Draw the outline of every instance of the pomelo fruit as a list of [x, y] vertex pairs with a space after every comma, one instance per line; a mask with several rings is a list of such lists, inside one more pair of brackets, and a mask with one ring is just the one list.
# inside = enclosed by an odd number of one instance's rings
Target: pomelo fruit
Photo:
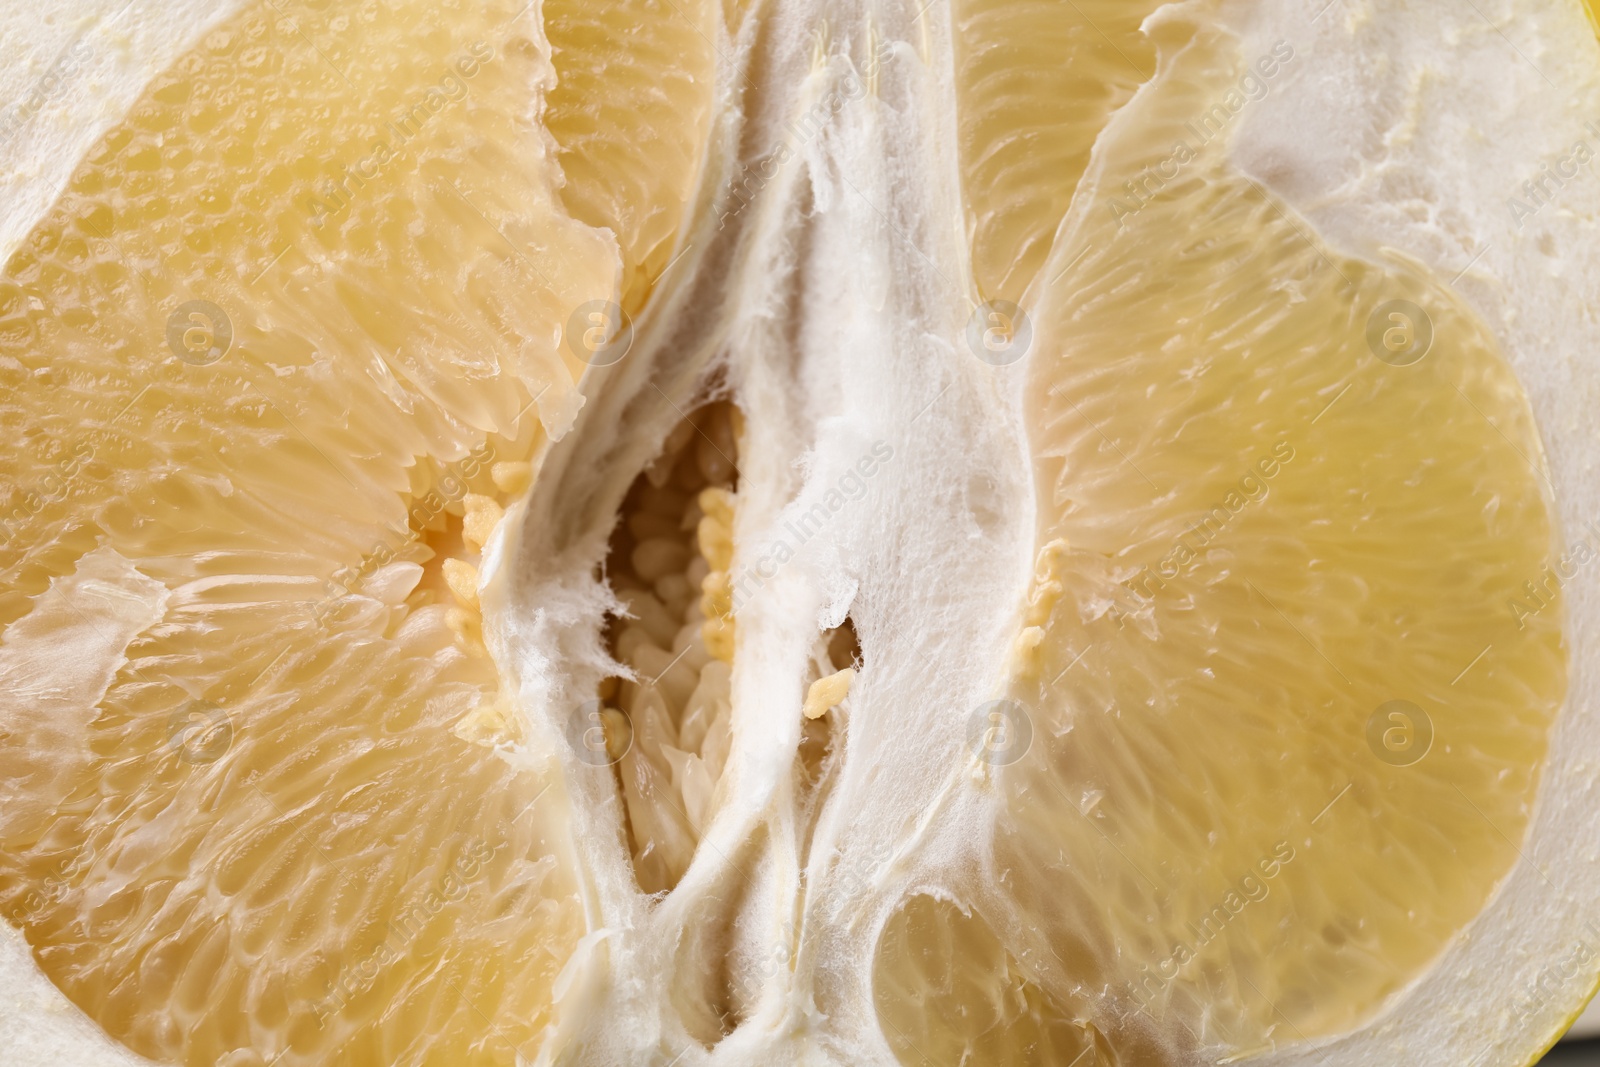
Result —
[[170, 19], [111, 7], [57, 48], [56, 11], [26, 35], [49, 53], [0, 127], [16, 201], [0, 278], [0, 678], [0, 906], [10, 927], [0, 1050], [15, 1063], [745, 1065], [1529, 1064], [1585, 1004], [1600, 974], [1592, 706], [1597, 614], [1591, 294], [1600, 53], [1579, 0], [1478, 6], [974, 0], [892, 6], [789, 0], [273, 1], [212, 12], [148, 70], [120, 48]]

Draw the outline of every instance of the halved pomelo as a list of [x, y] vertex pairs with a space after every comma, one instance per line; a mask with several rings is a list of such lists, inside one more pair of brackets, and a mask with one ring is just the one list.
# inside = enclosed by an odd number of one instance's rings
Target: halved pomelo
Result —
[[[601, 4], [332, 3], [249, 6], [215, 25], [106, 133], [0, 275], [4, 512], [0, 516], [0, 903], [46, 977], [107, 1040], [158, 1062], [193, 1064], [1107, 1065], [1529, 1062], [1584, 1002], [1600, 964], [1579, 914], [1593, 805], [1559, 739], [1582, 736], [1593, 606], [1575, 595], [1600, 537], [1571, 519], [1588, 440], [1529, 398], [1505, 318], [1414, 254], [1342, 245], [1232, 154], [1269, 96], [1280, 109], [1319, 49], [1366, 25], [1349, 12], [1261, 43], [1274, 11], [1243, 4], [976, 3], [897, 9], [640, 0]], [[1510, 1005], [1488, 1005], [1472, 943], [1539, 945], [1506, 957]], [[1547, 0], [1524, 31], [1571, 44], [1581, 8]], [[1509, 38], [1438, 11], [1438, 45]], [[1595, 375], [1575, 362], [1570, 391], [1594, 396]]]

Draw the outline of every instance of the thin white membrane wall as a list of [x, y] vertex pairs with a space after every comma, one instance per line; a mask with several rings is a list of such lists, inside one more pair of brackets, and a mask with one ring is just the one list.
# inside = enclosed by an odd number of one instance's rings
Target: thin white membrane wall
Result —
[[[1526, 391], [1540, 426], [1565, 542], [1583, 540], [1600, 515], [1600, 482], [1595, 473], [1593, 414], [1600, 403], [1600, 328], [1592, 303], [1600, 287], [1600, 171], [1571, 162], [1578, 141], [1600, 154], [1600, 50], [1580, 4], [1566, 0], [1479, 0], [1466, 4], [1299, 0], [1284, 4], [1228, 3], [1224, 16], [1240, 35], [1242, 55], [1253, 55], [1286, 38], [1303, 58], [1243, 120], [1232, 147], [1234, 161], [1315, 226], [1321, 240], [1347, 254], [1378, 261], [1391, 248], [1425, 263], [1452, 286], [1491, 330]], [[1600, 853], [1590, 818], [1600, 745], [1596, 664], [1600, 662], [1600, 574], [1583, 567], [1565, 586], [1571, 675], [1566, 708], [1558, 722], [1531, 831], [1516, 864], [1476, 923], [1446, 950], [1437, 968], [1397, 996], [1377, 1020], [1356, 1034], [1261, 1057], [1275, 1067], [1378, 1063], [1495, 1065], [1520, 1062], [1515, 1037], [1558, 1033], [1574, 1006], [1550, 993], [1561, 981], [1600, 969]], [[1525, 184], [1557, 169], [1565, 174], [1532, 195]]]

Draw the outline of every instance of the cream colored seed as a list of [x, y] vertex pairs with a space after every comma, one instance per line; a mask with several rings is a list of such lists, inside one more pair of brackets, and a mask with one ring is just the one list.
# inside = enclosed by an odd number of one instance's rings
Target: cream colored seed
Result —
[[707, 574], [701, 583], [702, 595], [700, 602], [702, 613], [709, 621], [730, 614], [732, 609], [732, 587], [728, 572], [715, 570]]
[[488, 655], [483, 644], [481, 618], [477, 611], [458, 607], [452, 607], [447, 610], [446, 625], [459, 636], [468, 651], [475, 655]]
[[531, 486], [533, 478], [532, 464], [525, 462], [500, 461], [493, 464], [491, 468], [491, 478], [498, 489], [509, 496], [519, 496]]
[[702, 625], [702, 640], [708, 652], [715, 658], [725, 663], [732, 664], [734, 652], [734, 621], [730, 618], [707, 619]]
[[817, 680], [810, 685], [803, 704], [803, 714], [806, 719], [813, 720], [822, 717], [829, 709], [838, 705], [847, 696], [855, 675], [854, 668], [846, 668], [833, 674]]
[[1063, 563], [1068, 550], [1067, 540], [1057, 538], [1042, 546], [1036, 557], [1034, 576], [1024, 619], [1026, 626], [1042, 627], [1048, 620], [1064, 590], [1060, 577]]
[[672, 573], [664, 576], [655, 583], [655, 593], [664, 604], [674, 602], [686, 602], [695, 594], [695, 590], [684, 573]]
[[623, 597], [629, 613], [637, 620], [636, 625], [643, 628], [655, 644], [664, 648], [671, 643], [678, 627], [678, 621], [664, 604], [650, 592], [643, 590], [630, 590]]
[[642, 625], [634, 624], [626, 625], [621, 634], [617, 639], [614, 654], [619, 661], [624, 663], [631, 662], [637, 648], [641, 645], [653, 644], [653, 640], [650, 634]]
[[718, 521], [716, 516], [709, 514], [700, 521], [696, 535], [701, 554], [705, 557], [713, 571], [725, 571], [730, 569], [732, 561], [732, 545], [731, 536], [728, 526]]
[[445, 560], [442, 566], [442, 572], [446, 583], [456, 598], [464, 607], [479, 611], [478, 585], [479, 577], [476, 568], [462, 560], [451, 558]]
[[717, 518], [725, 526], [731, 527], [734, 516], [734, 495], [726, 489], [718, 487], [710, 487], [701, 491], [696, 500], [705, 515]]
[[1038, 627], [1044, 625], [1048, 620], [1063, 592], [1063, 585], [1058, 581], [1053, 580], [1035, 586], [1030, 594], [1028, 608], [1025, 614], [1025, 622], [1030, 626]]
[[504, 509], [492, 498], [484, 495], [468, 493], [464, 498], [463, 540], [471, 547], [480, 551], [490, 538], [496, 526], [504, 516]]
[[520, 718], [504, 695], [497, 694], [458, 721], [452, 731], [458, 737], [468, 742], [488, 747], [520, 741], [523, 735]]
[[1019, 632], [1012, 645], [1011, 656], [1012, 671], [1021, 676], [1032, 679], [1038, 677], [1040, 664], [1040, 649], [1044, 636], [1044, 630], [1039, 626], [1028, 626]]
[[1036, 555], [1036, 573], [1042, 575], [1053, 575], [1058, 574], [1063, 560], [1070, 550], [1069, 541], [1065, 538], [1055, 538], [1043, 545]]
[[637, 575], [646, 582], [653, 583], [672, 573], [681, 573], [688, 563], [689, 551], [682, 543], [664, 538], [654, 538], [643, 542], [634, 548], [631, 557], [631, 562]]

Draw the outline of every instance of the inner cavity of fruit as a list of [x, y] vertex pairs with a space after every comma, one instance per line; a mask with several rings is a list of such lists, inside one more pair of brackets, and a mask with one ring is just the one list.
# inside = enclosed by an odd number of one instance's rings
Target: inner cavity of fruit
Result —
[[[607, 644], [612, 657], [630, 671], [603, 679], [598, 690], [606, 756], [616, 764], [637, 883], [644, 893], [661, 893], [678, 885], [721, 802], [721, 784], [732, 745], [732, 683], [736, 628], [733, 533], [738, 496], [738, 445], [742, 415], [734, 403], [720, 401], [703, 406], [680, 421], [667, 438], [659, 455], [627, 491], [601, 574], [623, 606], [607, 623]], [[852, 624], [849, 619], [817, 637], [803, 680], [803, 720], [796, 761], [796, 797], [806, 806], [808, 826], [815, 814], [829, 754], [836, 750], [833, 712], [845, 703], [861, 654]]]
[[677, 885], [714, 813], [731, 743], [731, 683], [735, 626], [731, 580], [734, 510], [736, 505], [739, 411], [731, 402], [713, 402], [683, 419], [667, 437], [661, 453], [628, 490], [602, 574], [623, 605], [624, 614], [611, 617], [608, 638], [611, 655], [632, 674], [607, 678], [600, 686], [607, 749], [617, 762], [636, 877], [642, 892], [657, 893]]

